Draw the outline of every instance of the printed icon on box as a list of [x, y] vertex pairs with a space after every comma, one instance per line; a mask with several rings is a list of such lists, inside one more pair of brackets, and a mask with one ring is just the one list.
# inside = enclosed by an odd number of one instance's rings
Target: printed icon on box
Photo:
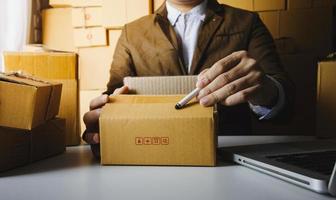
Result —
[[152, 140], [152, 144], [155, 145], [160, 145], [161, 143], [161, 138], [159, 137], [153, 137]]
[[136, 137], [135, 140], [135, 144], [138, 145], [143, 145], [143, 138], [141, 137]]
[[144, 145], [151, 145], [152, 143], [151, 138], [149, 137], [145, 137], [144, 140]]
[[167, 137], [162, 137], [161, 140], [162, 145], [169, 145], [169, 138]]

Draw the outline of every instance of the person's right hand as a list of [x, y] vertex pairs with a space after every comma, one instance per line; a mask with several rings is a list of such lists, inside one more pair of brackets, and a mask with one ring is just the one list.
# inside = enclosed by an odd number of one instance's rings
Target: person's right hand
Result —
[[[85, 124], [86, 128], [86, 130], [83, 136], [83, 140], [89, 144], [97, 144], [100, 142], [99, 135], [99, 117], [101, 112], [101, 108], [107, 103], [108, 103], [109, 99], [107, 94], [105, 94], [93, 99], [90, 103], [90, 111], [89, 111], [84, 115], [83, 120]], [[113, 95], [125, 94], [129, 92], [127, 86], [122, 86], [124, 87], [119, 88], [114, 91]]]

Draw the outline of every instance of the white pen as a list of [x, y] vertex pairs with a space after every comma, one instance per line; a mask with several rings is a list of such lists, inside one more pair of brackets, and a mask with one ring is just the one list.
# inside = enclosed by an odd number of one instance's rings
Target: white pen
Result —
[[180, 109], [184, 107], [182, 106], [184, 106], [192, 99], [196, 96], [197, 96], [201, 89], [199, 88], [197, 88], [195, 89], [187, 95], [175, 105], [175, 109]]

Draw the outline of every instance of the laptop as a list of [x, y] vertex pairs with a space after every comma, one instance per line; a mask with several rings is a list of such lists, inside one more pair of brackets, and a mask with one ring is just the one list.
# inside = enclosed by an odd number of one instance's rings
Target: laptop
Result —
[[233, 147], [225, 147], [219, 149], [219, 154], [227, 158], [229, 158], [236, 163], [275, 177], [313, 191], [320, 193], [329, 194], [336, 197], [336, 140], [317, 140], [313, 141], [295, 142], [241, 146]]

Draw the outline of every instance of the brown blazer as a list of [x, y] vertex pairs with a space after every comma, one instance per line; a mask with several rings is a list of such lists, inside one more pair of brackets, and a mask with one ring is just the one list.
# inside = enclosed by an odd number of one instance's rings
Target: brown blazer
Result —
[[[293, 86], [282, 66], [271, 35], [256, 13], [234, 8], [226, 5], [221, 5], [215, 0], [209, 0], [204, 23], [201, 27], [199, 33], [198, 42], [194, 54], [190, 75], [194, 75], [199, 73], [206, 68], [210, 67], [217, 61], [236, 51], [243, 50], [247, 50], [252, 57], [255, 58], [265, 73], [273, 77], [281, 83], [286, 93], [287, 109], [292, 102], [293, 90]], [[188, 75], [186, 68], [184, 65], [182, 53], [174, 30], [167, 18], [167, 11], [164, 3], [155, 13], [141, 18], [124, 26], [122, 33], [117, 45], [113, 58], [113, 62], [110, 71], [110, 80], [107, 86], [107, 93], [112, 93], [114, 90], [122, 85], [122, 81], [125, 76], [157, 76]], [[219, 134], [245, 134], [250, 131], [251, 112], [246, 103], [238, 106], [230, 107], [219, 106]]]

